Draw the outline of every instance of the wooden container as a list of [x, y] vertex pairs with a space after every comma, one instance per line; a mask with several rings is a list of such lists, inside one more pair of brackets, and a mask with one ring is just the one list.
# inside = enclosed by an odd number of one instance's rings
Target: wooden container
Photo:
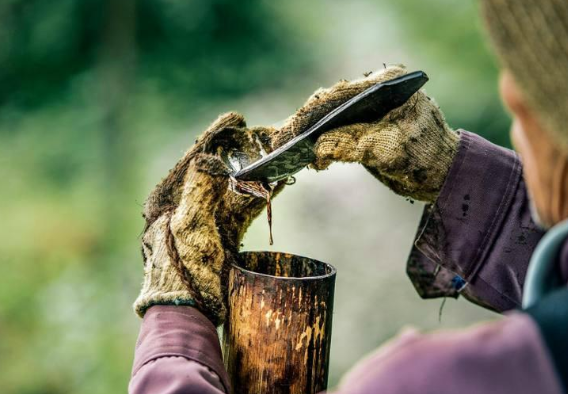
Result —
[[305, 257], [273, 252], [246, 252], [240, 254], [238, 266], [233, 266], [229, 276], [229, 311], [224, 327], [223, 343], [224, 359], [235, 394], [264, 394], [269, 393], [304, 394], [317, 393], [327, 388], [333, 308], [333, 303], [336, 269], [331, 265]]

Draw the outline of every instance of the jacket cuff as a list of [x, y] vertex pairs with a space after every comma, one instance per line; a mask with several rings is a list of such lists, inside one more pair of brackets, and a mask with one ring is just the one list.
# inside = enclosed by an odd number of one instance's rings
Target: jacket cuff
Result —
[[[426, 207], [407, 265], [407, 273], [422, 298], [432, 298], [444, 296], [457, 298], [459, 294], [469, 283], [473, 282], [486, 261], [499, 234], [506, 216], [509, 211], [522, 178], [521, 165], [517, 156], [513, 151], [494, 145], [474, 134], [462, 130], [458, 150], [437, 201], [432, 205]], [[494, 309], [510, 309], [512, 300], [503, 299], [502, 305], [486, 305]], [[482, 288], [486, 284], [480, 279], [478, 286]]]
[[230, 392], [230, 388], [228, 376], [223, 364], [222, 355], [217, 332], [214, 326], [203, 314], [193, 307], [183, 306], [152, 306], [145, 314], [136, 347], [135, 352], [132, 376], [136, 374], [140, 368], [149, 362], [162, 357], [178, 356], [195, 361], [207, 367], [219, 376], [226, 392]]

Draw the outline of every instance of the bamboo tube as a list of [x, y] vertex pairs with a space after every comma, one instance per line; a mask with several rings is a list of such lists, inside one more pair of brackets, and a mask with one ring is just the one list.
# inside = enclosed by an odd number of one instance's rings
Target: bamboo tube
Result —
[[239, 266], [233, 266], [229, 275], [229, 313], [224, 326], [223, 345], [225, 362], [235, 394], [263, 394], [267, 393], [306, 394], [317, 393], [327, 388], [331, 335], [335, 278], [335, 268], [328, 264], [300, 256], [273, 252], [248, 252], [240, 254]]

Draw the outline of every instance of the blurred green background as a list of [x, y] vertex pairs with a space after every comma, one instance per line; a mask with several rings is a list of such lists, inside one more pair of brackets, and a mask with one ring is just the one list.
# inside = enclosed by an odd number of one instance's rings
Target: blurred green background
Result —
[[[131, 309], [142, 279], [142, 261], [139, 249], [142, 204], [149, 191], [218, 114], [233, 109], [245, 114], [250, 124], [274, 124], [291, 114], [315, 89], [383, 67], [383, 63], [405, 63], [410, 70], [423, 69], [431, 76], [426, 91], [438, 100], [452, 126], [471, 130], [505, 146], [509, 121], [497, 97], [497, 69], [485, 43], [475, 1], [428, 0], [368, 1], [234, 0], [103, 0], [3, 0], [0, 4], [0, 200], [0, 389], [2, 393], [117, 393], [126, 391], [139, 324]], [[265, 218], [256, 221], [245, 240], [245, 249], [271, 249], [302, 254], [334, 264], [338, 270], [330, 383], [333, 387], [352, 364], [408, 324], [427, 329], [458, 327], [496, 316], [462, 300], [448, 300], [440, 323], [438, 316], [441, 300], [421, 301], [404, 275], [404, 266], [422, 208], [392, 194], [358, 166], [336, 164], [324, 172], [302, 171], [293, 185], [274, 202], [274, 246], [270, 248]]]

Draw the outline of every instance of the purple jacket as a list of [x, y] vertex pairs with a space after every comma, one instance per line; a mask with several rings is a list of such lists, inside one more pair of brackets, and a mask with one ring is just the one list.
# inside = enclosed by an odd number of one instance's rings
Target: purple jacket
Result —
[[[425, 335], [412, 331], [407, 331], [377, 350], [375, 354], [360, 362], [344, 379], [335, 394], [376, 393], [471, 394], [475, 393], [560, 394], [564, 392], [557, 366], [536, 321], [527, 314], [513, 310], [520, 306], [524, 279], [531, 254], [543, 234], [532, 221], [519, 159], [514, 152], [496, 146], [471, 133], [462, 132], [460, 146], [440, 195], [435, 204], [426, 208], [408, 261], [407, 272], [419, 294], [424, 298], [462, 295], [476, 304], [507, 314], [504, 319], [460, 331], [440, 332]], [[146, 312], [135, 352], [135, 358], [129, 390], [131, 394], [152, 393], [168, 394], [181, 393], [229, 393], [230, 389], [215, 328], [197, 309], [184, 306], [154, 306]], [[568, 245], [559, 256], [559, 268], [564, 280], [568, 282]]]

